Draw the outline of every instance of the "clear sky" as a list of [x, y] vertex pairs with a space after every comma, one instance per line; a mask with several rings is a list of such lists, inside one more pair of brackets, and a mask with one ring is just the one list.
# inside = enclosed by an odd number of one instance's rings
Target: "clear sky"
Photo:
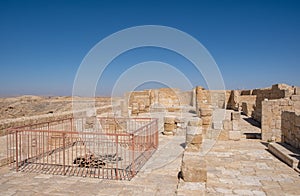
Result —
[[[141, 25], [162, 25], [176, 28], [191, 35], [206, 47], [213, 57], [218, 65], [227, 89], [242, 89], [266, 87], [276, 83], [284, 83], [300, 86], [300, 1], [282, 0], [241, 0], [177, 1], [173, 0], [158, 1], [152, 0], [146, 1], [121, 1], [105, 0], [93, 1], [89, 0], [83, 1], [69, 0], [36, 1], [28, 0], [24, 1], [0, 0], [0, 96], [29, 94], [42, 95], [71, 95], [74, 80], [77, 70], [85, 56], [95, 44], [111, 34], [126, 28]], [[198, 85], [206, 86], [205, 82], [195, 71], [187, 60], [171, 51], [150, 47], [141, 48], [126, 52], [115, 59], [102, 75], [97, 88], [97, 95], [109, 95], [114, 84], [118, 77], [132, 65], [146, 61], [162, 61], [183, 70], [194, 86]], [[160, 85], [154, 84], [144, 84], [144, 87], [156, 87]]]

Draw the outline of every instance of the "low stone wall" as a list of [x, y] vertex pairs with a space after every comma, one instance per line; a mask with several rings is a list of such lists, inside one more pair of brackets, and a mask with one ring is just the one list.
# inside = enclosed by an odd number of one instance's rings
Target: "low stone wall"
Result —
[[281, 119], [282, 135], [282, 141], [296, 148], [299, 148], [300, 150], [300, 114], [296, 114], [295, 112], [284, 111], [281, 115]]

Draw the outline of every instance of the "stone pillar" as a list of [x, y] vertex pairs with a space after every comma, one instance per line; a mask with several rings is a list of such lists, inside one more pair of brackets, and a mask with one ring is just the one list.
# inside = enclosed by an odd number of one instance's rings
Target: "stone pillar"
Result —
[[202, 120], [202, 125], [204, 134], [206, 134], [207, 130], [211, 128], [212, 118], [213, 113], [213, 109], [210, 108], [206, 106], [207, 107], [203, 107], [203, 105], [200, 109], [200, 116]]
[[182, 164], [181, 173], [182, 171], [182, 177], [185, 182], [206, 182], [207, 180], [207, 175], [206, 162], [203, 156], [200, 156], [199, 153], [191, 153], [185, 152], [183, 157]]
[[187, 126], [186, 137], [186, 145], [185, 150], [188, 152], [200, 152], [202, 143], [202, 127], [192, 126]]
[[175, 120], [175, 116], [165, 116], [164, 119], [164, 130], [163, 134], [166, 135], [174, 135], [176, 127]]
[[229, 138], [230, 140], [234, 140], [236, 141], [241, 139], [241, 131], [239, 126], [239, 122], [241, 117], [240, 112], [233, 112], [232, 114], [231, 112], [231, 117], [232, 129], [233, 130], [229, 131]]

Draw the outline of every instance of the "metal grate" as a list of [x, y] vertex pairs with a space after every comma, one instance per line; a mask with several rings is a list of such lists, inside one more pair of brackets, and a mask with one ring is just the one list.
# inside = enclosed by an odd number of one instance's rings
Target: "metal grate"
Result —
[[156, 150], [158, 146], [158, 130], [157, 119], [143, 118], [128, 119], [122, 118], [82, 118], [80, 119], [68, 119], [10, 129], [7, 138], [7, 158], [9, 158], [11, 167], [17, 171], [34, 172], [48, 174], [91, 177], [104, 179], [131, 180]]

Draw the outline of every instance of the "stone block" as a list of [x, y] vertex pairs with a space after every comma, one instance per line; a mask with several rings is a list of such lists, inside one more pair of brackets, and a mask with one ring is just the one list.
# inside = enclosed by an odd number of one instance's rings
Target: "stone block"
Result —
[[198, 153], [193, 153], [191, 154], [186, 152], [183, 157], [182, 164], [182, 168], [181, 168], [183, 180], [186, 182], [206, 182], [207, 180], [207, 176], [206, 161], [203, 159], [205, 158], [201, 156], [200, 157]]
[[201, 127], [191, 126], [187, 126], [187, 135], [195, 135], [202, 134], [202, 128]]
[[176, 125], [175, 124], [171, 124], [165, 123], [164, 126], [164, 130], [167, 131], [173, 131], [176, 127]]
[[174, 124], [175, 122], [175, 116], [165, 116], [164, 119], [164, 123], [170, 124]]
[[223, 120], [223, 129], [226, 130], [232, 130], [232, 122], [229, 120]]
[[175, 117], [174, 122], [177, 123], [185, 123], [186, 122], [186, 118], [180, 117]]
[[200, 108], [200, 114], [201, 118], [203, 116], [212, 116], [213, 112], [213, 110], [209, 108]]
[[240, 112], [232, 112], [231, 115], [231, 120], [239, 120], [241, 117]]
[[206, 116], [201, 118], [202, 120], [202, 125], [210, 125], [212, 120], [213, 119], [209, 116]]
[[190, 144], [186, 144], [185, 151], [186, 152], [196, 152], [194, 153], [198, 152], [199, 153], [201, 149], [201, 144], [197, 144], [189, 143]]
[[241, 132], [239, 131], [229, 131], [229, 140], [233, 140], [237, 141], [241, 139]]
[[195, 152], [200, 151], [202, 142], [202, 128], [200, 127], [189, 126], [187, 127], [186, 136], [186, 151], [193, 152]]
[[192, 140], [191, 143], [192, 144], [197, 145], [197, 144], [201, 145], [203, 140], [202, 134], [197, 134], [199, 135], [195, 135]]
[[174, 133], [173, 131], [166, 131], [166, 129], [163, 133], [163, 135], [172, 135], [173, 137]]
[[234, 120], [230, 121], [232, 122], [232, 130], [240, 131], [238, 130], [240, 130], [239, 121], [240, 120]]
[[203, 121], [202, 120], [201, 118], [195, 117], [196, 118], [189, 119], [188, 126], [202, 126]]
[[226, 141], [229, 140], [229, 131], [227, 130], [221, 130], [220, 134], [219, 135], [218, 140], [222, 141]]

